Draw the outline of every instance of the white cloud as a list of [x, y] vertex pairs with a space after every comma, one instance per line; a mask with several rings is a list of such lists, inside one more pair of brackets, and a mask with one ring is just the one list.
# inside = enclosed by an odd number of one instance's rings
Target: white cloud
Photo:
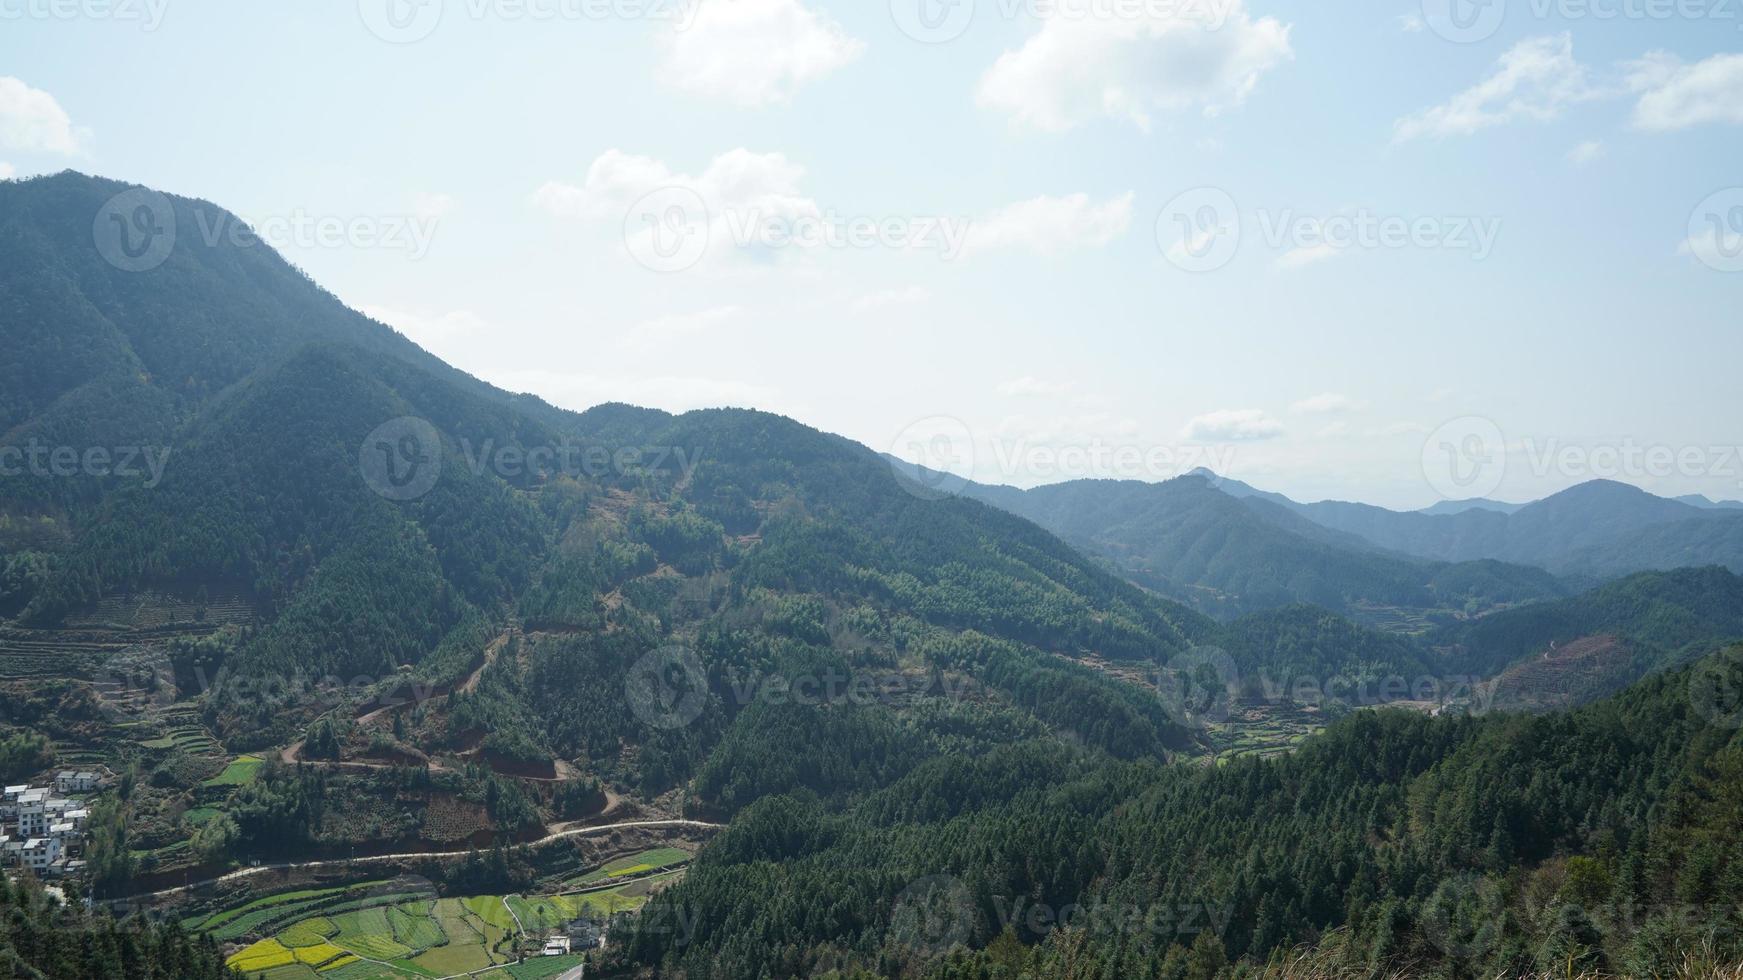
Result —
[[1408, 422], [1397, 422], [1368, 432], [1370, 436], [1387, 437], [1394, 437], [1408, 435], [1427, 435], [1431, 430], [1427, 427], [1418, 423]]
[[1300, 400], [1292, 405], [1290, 411], [1295, 414], [1312, 415], [1321, 415], [1363, 411], [1368, 407], [1367, 403], [1342, 394], [1328, 392]]
[[930, 301], [932, 294], [930, 290], [919, 286], [910, 286], [901, 288], [880, 291], [863, 295], [853, 302], [851, 309], [854, 314], [864, 314], [895, 306], [916, 305]]
[[1655, 52], [1629, 65], [1628, 85], [1640, 95], [1633, 114], [1633, 124], [1642, 129], [1663, 131], [1680, 129], [1707, 123], [1743, 124], [1743, 54], [1719, 54], [1690, 65], [1667, 53]]
[[29, 152], [43, 152], [71, 155], [79, 153], [88, 133], [73, 126], [69, 116], [51, 94], [31, 87], [15, 77], [0, 76], [0, 147]]
[[1046, 396], [1061, 395], [1070, 392], [1070, 385], [1063, 383], [1039, 379], [1032, 376], [1024, 376], [999, 383], [996, 390], [1003, 395], [1013, 397]]
[[1066, 2], [1048, 5], [1040, 30], [1017, 49], [1005, 52], [981, 78], [976, 99], [984, 107], [1008, 113], [1016, 122], [1049, 131], [1064, 131], [1093, 118], [1125, 118], [1147, 130], [1153, 112], [1200, 108], [1207, 116], [1243, 102], [1264, 74], [1292, 57], [1288, 27], [1274, 18], [1252, 18], [1240, 0], [1211, 4], [1159, 4], [1125, 5], [1115, 12], [1106, 3]]
[[1494, 72], [1483, 81], [1444, 103], [1398, 120], [1395, 124], [1395, 140], [1400, 142], [1424, 136], [1445, 137], [1471, 134], [1486, 128], [1524, 120], [1545, 121], [1556, 119], [1568, 106], [1603, 95], [1591, 83], [1587, 70], [1574, 59], [1572, 37], [1567, 33], [1524, 40], [1502, 55]]
[[968, 233], [965, 253], [1002, 248], [1023, 248], [1045, 256], [1079, 248], [1104, 246], [1127, 230], [1132, 220], [1135, 195], [1129, 192], [1119, 197], [1096, 204], [1084, 192], [1062, 197], [1043, 196], [1009, 205], [974, 221]]
[[1276, 260], [1277, 266], [1284, 269], [1298, 269], [1341, 256], [1348, 250], [1328, 243], [1322, 243], [1317, 245], [1296, 247], [1285, 253]]
[[[817, 203], [799, 189], [806, 170], [780, 153], [756, 153], [741, 147], [715, 157], [700, 175], [681, 174], [660, 160], [609, 149], [591, 164], [582, 185], [549, 180], [532, 195], [535, 205], [556, 216], [604, 222], [623, 228], [628, 223], [626, 246], [632, 254], [647, 255], [654, 251], [649, 244], [662, 229], [635, 227], [630, 211], [655, 199], [660, 213], [641, 216], [655, 219], [676, 208], [683, 232], [706, 235], [706, 256], [718, 262], [740, 245], [757, 245], [756, 229], [765, 221], [821, 217]], [[648, 197], [656, 191], [672, 195], [671, 202]]]
[[1567, 159], [1577, 166], [1584, 166], [1596, 160], [1602, 156], [1605, 150], [1604, 144], [1600, 141], [1582, 141], [1571, 149], [1567, 155]]
[[1200, 415], [1190, 420], [1182, 430], [1182, 438], [1189, 440], [1207, 442], [1257, 441], [1275, 438], [1283, 434], [1282, 424], [1261, 410], [1247, 409], [1243, 410], [1221, 410]]
[[1398, 22], [1402, 31], [1406, 33], [1419, 33], [1425, 30], [1426, 24], [1424, 17], [1416, 12], [1398, 17]]
[[864, 52], [865, 44], [846, 35], [838, 25], [796, 0], [733, 0], [697, 4], [692, 22], [676, 24], [662, 38], [663, 57], [658, 70], [662, 78], [680, 90], [748, 108], [790, 101], [798, 87], [823, 77], [854, 61]]
[[1347, 422], [1339, 420], [1325, 425], [1315, 433], [1316, 437], [1322, 439], [1338, 438], [1349, 433], [1349, 426]]
[[9, 163], [4, 161], [0, 161], [0, 180], [12, 180], [16, 175], [16, 169]]
[[652, 353], [685, 339], [712, 332], [740, 317], [745, 311], [735, 304], [690, 313], [669, 315], [642, 322], [631, 329], [619, 342], [619, 347], [641, 353]]

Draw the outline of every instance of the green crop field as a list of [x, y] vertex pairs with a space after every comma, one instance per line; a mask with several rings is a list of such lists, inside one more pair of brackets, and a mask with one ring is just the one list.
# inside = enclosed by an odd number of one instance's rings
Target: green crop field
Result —
[[[648, 882], [635, 882], [587, 893], [551, 896], [488, 896], [433, 900], [405, 894], [351, 898], [358, 886], [272, 895], [215, 915], [200, 925], [200, 931], [237, 938], [247, 924], [264, 922], [278, 931], [232, 956], [229, 962], [251, 976], [262, 975], [271, 980], [360, 980], [365, 977], [440, 977], [499, 968], [487, 975], [513, 979], [553, 977], [581, 962], [581, 957], [538, 957], [516, 965], [523, 929], [529, 934], [558, 928], [583, 915], [599, 916], [639, 908], [645, 901]], [[351, 957], [381, 962], [354, 962]]]
[[183, 822], [192, 827], [200, 827], [223, 812], [216, 807], [206, 806], [190, 808], [183, 815]]
[[572, 884], [585, 884], [598, 883], [616, 878], [629, 877], [688, 862], [692, 857], [691, 853], [675, 848], [658, 848], [616, 860], [574, 879]]
[[204, 783], [207, 787], [240, 786], [253, 782], [264, 760], [250, 755], [243, 755], [230, 762], [220, 774]]

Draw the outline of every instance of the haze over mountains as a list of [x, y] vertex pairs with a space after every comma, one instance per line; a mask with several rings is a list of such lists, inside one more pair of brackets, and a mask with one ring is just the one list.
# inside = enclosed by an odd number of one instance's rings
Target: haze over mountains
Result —
[[1743, 516], [1730, 508], [1661, 498], [1622, 483], [1595, 480], [1527, 505], [1470, 500], [1408, 513], [1365, 504], [1325, 502], [1307, 504], [1202, 470], [1164, 483], [1087, 480], [1023, 490], [969, 483], [960, 492], [1027, 517], [1155, 588], [1212, 615], [1228, 616], [1289, 601], [1310, 602], [1358, 616], [1391, 618], [1378, 607], [1477, 614], [1489, 609], [1568, 594], [1603, 580], [1640, 571], [1718, 565], [1743, 573]]
[[[1743, 746], [1702, 692], [1735, 689], [1743, 667], [1720, 647], [1743, 636], [1740, 516], [1595, 482], [1521, 508], [1404, 514], [1358, 504], [1307, 504], [1199, 474], [1160, 484], [1079, 482], [1027, 491], [974, 485], [939, 495], [928, 475], [845, 439], [766, 412], [726, 409], [674, 414], [616, 404], [574, 413], [479, 382], [326, 294], [267, 248], [184, 235], [156, 269], [130, 273], [92, 247], [93, 219], [125, 185], [69, 173], [0, 187], [0, 450], [21, 450], [0, 481], [0, 655], [15, 671], [0, 684], [0, 736], [96, 744], [141, 775], [90, 875], [100, 895], [140, 892], [128, 827], [166, 854], [194, 850], [182, 816], [196, 798], [222, 808], [228, 834], [200, 844], [218, 872], [252, 860], [302, 860], [380, 843], [428, 854], [431, 797], [471, 819], [465, 840], [498, 846], [500, 868], [463, 867], [506, 894], [533, 876], [513, 847], [611, 790], [637, 807], [724, 825], [690, 868], [612, 932], [601, 971], [700, 976], [883, 975], [943, 980], [1031, 975], [1218, 977], [1304, 945], [1364, 975], [1430, 963], [1457, 977], [1588, 960], [1661, 971], [1700, 931], [1719, 936], [1740, 892], [1735, 806]], [[1449, 950], [1433, 916], [1511, 889], [1506, 909], [1563, 895], [1580, 858], [1585, 901], [1694, 905], [1714, 922], [1500, 916], [1506, 943]], [[1012, 904], [1218, 911], [1221, 924], [1110, 936], [999, 918]], [[131, 728], [170, 712], [232, 752], [268, 758], [247, 788], [213, 787], [174, 740], [151, 756]], [[153, 594], [237, 619], [169, 640], [110, 619]], [[939, 882], [964, 916], [945, 945], [916, 933], [914, 885]], [[60, 471], [53, 447], [167, 451], [156, 476], [89, 462]], [[163, 659], [120, 722], [100, 710], [126, 660]], [[311, 675], [348, 679], [338, 705], [298, 687], [263, 697], [260, 682]], [[173, 198], [178, 224], [235, 220], [213, 204]], [[874, 679], [873, 697], [845, 696], [825, 679]], [[1491, 707], [1578, 710], [1539, 717], [1482, 716]], [[123, 635], [110, 653], [89, 653], [89, 635]], [[440, 693], [396, 708], [391, 696], [411, 687]]]

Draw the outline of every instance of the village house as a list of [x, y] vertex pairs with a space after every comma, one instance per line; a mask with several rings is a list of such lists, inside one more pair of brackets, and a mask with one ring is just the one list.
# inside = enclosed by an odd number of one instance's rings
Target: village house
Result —
[[89, 811], [83, 802], [54, 794], [58, 792], [91, 792], [100, 786], [101, 778], [97, 773], [69, 771], [56, 774], [53, 788], [24, 785], [7, 786], [0, 798], [0, 862], [27, 868], [47, 876], [59, 876], [77, 872], [85, 862], [70, 859], [82, 850], [83, 834], [89, 819]]
[[97, 773], [88, 771], [80, 771], [64, 770], [55, 775], [55, 790], [59, 793], [88, 793], [93, 792], [99, 787], [100, 779]]
[[19, 863], [23, 866], [39, 873], [47, 871], [50, 866], [61, 859], [62, 843], [58, 838], [33, 838], [23, 842], [18, 854]]

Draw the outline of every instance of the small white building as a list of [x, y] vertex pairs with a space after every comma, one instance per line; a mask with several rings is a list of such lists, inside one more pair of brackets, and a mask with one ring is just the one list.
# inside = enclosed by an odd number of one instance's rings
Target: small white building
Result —
[[543, 949], [543, 956], [557, 956], [569, 954], [571, 950], [571, 940], [565, 936], [557, 936], [547, 939]]
[[41, 872], [61, 858], [61, 842], [54, 838], [34, 838], [24, 842], [19, 854], [20, 863], [25, 867]]
[[100, 780], [96, 773], [87, 771], [62, 770], [55, 776], [55, 791], [62, 793], [88, 793], [96, 790]]
[[50, 822], [46, 798], [48, 790], [44, 789], [29, 789], [19, 795], [16, 814], [18, 836], [26, 839], [40, 836], [45, 833]]

